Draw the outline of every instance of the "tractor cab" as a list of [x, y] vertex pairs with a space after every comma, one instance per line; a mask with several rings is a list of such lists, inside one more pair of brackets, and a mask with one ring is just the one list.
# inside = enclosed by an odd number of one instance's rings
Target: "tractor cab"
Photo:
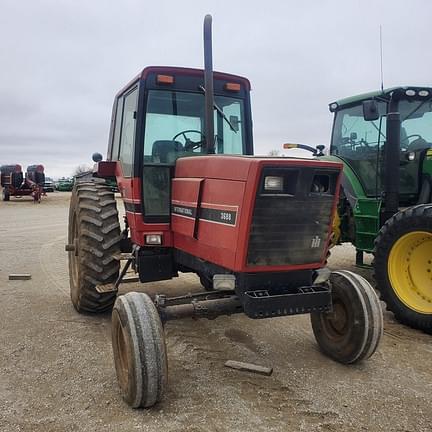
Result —
[[[432, 89], [412, 87], [387, 89], [382, 92], [369, 93], [344, 99], [330, 104], [330, 111], [335, 113], [330, 153], [341, 159], [356, 176], [366, 196], [380, 198], [386, 188], [386, 178], [393, 179], [399, 176], [398, 193], [398, 207], [417, 204], [424, 194], [423, 188], [427, 187], [430, 193], [430, 185], [425, 182], [424, 175], [431, 172], [432, 163], [427, 156], [428, 150], [432, 148]], [[394, 125], [396, 130], [389, 132], [398, 136], [397, 140], [388, 140], [387, 118], [391, 108], [394, 112], [397, 98], [399, 121]], [[394, 153], [396, 161], [394, 166], [388, 165], [389, 156], [386, 149], [388, 145]]]
[[214, 94], [212, 106], [214, 130], [210, 139], [205, 127], [206, 106], [205, 99], [205, 82], [203, 70], [185, 68], [163, 67], [147, 67], [133, 81], [117, 94], [114, 104], [107, 161], [118, 161], [121, 169], [116, 175], [120, 191], [128, 195], [136, 194], [138, 189], [142, 189], [141, 197], [143, 201], [144, 217], [147, 221], [167, 223], [170, 212], [170, 185], [177, 159], [189, 156], [200, 156], [210, 154], [253, 155], [251, 110], [250, 105], [250, 82], [245, 78], [229, 74], [214, 72], [213, 77]]

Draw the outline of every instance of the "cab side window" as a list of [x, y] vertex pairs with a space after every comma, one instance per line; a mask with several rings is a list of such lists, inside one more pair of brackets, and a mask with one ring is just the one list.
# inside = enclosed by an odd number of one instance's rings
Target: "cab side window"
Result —
[[137, 87], [136, 87], [125, 95], [124, 98], [123, 113], [121, 125], [120, 140], [120, 146], [119, 159], [122, 163], [123, 174], [127, 177], [132, 176], [133, 170], [134, 149], [135, 139], [137, 98], [138, 92]]
[[114, 128], [113, 140], [111, 158], [112, 161], [118, 160], [119, 156], [120, 138], [121, 124], [123, 109], [123, 103], [124, 99], [121, 95], [117, 100], [116, 107], [115, 121]]

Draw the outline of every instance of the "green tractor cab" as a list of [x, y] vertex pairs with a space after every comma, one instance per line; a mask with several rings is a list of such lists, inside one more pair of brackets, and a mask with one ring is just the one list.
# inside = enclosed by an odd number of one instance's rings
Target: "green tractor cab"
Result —
[[347, 98], [330, 104], [330, 111], [335, 114], [329, 155], [325, 159], [343, 161], [344, 172], [335, 233], [337, 242], [350, 242], [357, 248], [357, 265], [363, 265], [363, 252], [373, 253], [375, 258], [373, 264], [375, 278], [383, 300], [399, 321], [416, 328], [432, 332], [432, 100], [432, 87], [397, 87]]

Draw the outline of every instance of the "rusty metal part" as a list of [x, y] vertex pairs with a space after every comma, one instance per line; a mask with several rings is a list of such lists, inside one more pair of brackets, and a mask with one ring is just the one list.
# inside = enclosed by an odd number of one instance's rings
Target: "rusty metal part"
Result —
[[[222, 315], [230, 315], [238, 313], [243, 313], [243, 308], [240, 301], [236, 295], [225, 296], [218, 298], [205, 298], [204, 294], [209, 297], [207, 292], [205, 293], [198, 293], [198, 295], [191, 295], [180, 298], [171, 299], [164, 296], [156, 296], [155, 303], [163, 322], [175, 319], [186, 318], [186, 317], [214, 319]], [[204, 300], [199, 299], [204, 297]]]

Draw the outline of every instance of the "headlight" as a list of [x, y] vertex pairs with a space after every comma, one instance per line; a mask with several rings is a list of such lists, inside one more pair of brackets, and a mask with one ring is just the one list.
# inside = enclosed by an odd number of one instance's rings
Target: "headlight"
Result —
[[408, 152], [406, 156], [407, 160], [409, 161], [413, 161], [415, 160], [415, 156], [416, 156], [415, 152]]
[[415, 90], [411, 89], [409, 89], [405, 91], [405, 94], [410, 97], [412, 97], [416, 95], [416, 94]]
[[418, 92], [419, 96], [423, 97], [427, 97], [429, 95], [429, 91], [427, 90], [421, 90]]
[[145, 243], [151, 245], [161, 245], [162, 243], [162, 236], [159, 234], [149, 234], [145, 235]]
[[283, 191], [283, 177], [275, 176], [266, 176], [264, 180], [264, 188], [265, 190], [274, 191]]

